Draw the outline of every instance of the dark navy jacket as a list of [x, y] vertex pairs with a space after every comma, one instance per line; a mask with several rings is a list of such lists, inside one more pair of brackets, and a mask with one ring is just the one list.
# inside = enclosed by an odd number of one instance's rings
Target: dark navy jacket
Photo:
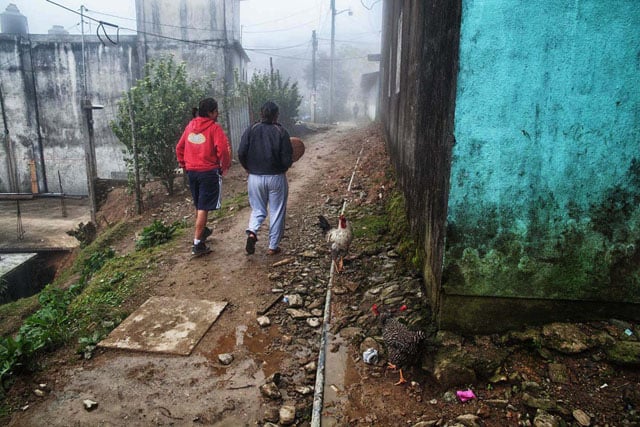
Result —
[[238, 158], [241, 164], [250, 174], [261, 175], [275, 175], [284, 173], [292, 166], [292, 147], [288, 131], [278, 123], [258, 122], [247, 128], [242, 136], [238, 152]]

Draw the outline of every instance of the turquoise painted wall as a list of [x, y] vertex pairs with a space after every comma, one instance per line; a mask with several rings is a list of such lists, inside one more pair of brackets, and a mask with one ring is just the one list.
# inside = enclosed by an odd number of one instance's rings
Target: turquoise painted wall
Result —
[[457, 294], [640, 302], [640, 0], [462, 0], [463, 5], [455, 120], [455, 132], [442, 289]]

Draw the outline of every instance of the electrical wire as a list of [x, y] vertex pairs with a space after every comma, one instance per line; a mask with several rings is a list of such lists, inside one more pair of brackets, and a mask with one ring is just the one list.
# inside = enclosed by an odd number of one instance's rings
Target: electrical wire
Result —
[[226, 43], [227, 41], [223, 39], [215, 40], [216, 44], [193, 40], [189, 40], [146, 32], [133, 29], [116, 25], [108, 22], [99, 20], [87, 15], [84, 15], [65, 6], [55, 2], [52, 0], [46, 0], [46, 1], [64, 9], [78, 15], [83, 16], [88, 19], [104, 25], [110, 26], [122, 30], [132, 31], [141, 34], [169, 40], [193, 44], [206, 46], [213, 47], [221, 47], [220, 43]]
[[366, 6], [364, 2], [364, 0], [360, 0], [361, 3], [364, 8], [368, 10], [372, 10], [375, 5], [381, 1], [382, 0], [375, 0], [370, 6]]
[[291, 30], [303, 27], [311, 24], [315, 22], [316, 21], [315, 19], [292, 27], [281, 29], [270, 30], [260, 31], [243, 31], [243, 33], [248, 34], [258, 34], [269, 33], [282, 32]]
[[264, 25], [276, 22], [279, 22], [304, 13], [308, 13], [311, 9], [306, 9], [308, 10], [303, 10], [299, 11], [287, 16], [277, 18], [269, 21], [265, 21], [260, 23], [255, 24], [243, 25], [246, 27], [252, 27]]
[[267, 47], [261, 48], [256, 48], [258, 47], [252, 48], [248, 47], [244, 47], [244, 50], [249, 51], [264, 51], [283, 50], [290, 49], [299, 47], [303, 46], [307, 46], [310, 42], [305, 42], [300, 44], [289, 46], [283, 47], [265, 48]]

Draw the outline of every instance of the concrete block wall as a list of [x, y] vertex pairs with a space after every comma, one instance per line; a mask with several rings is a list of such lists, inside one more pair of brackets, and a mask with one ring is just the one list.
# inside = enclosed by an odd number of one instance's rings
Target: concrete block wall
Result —
[[[82, 35], [28, 35], [0, 34], [0, 89], [3, 127], [5, 131], [0, 148], [0, 192], [33, 192], [32, 177], [36, 179], [38, 192], [84, 195], [88, 193], [84, 144], [89, 135], [81, 107], [86, 75], [86, 92], [92, 104], [104, 107], [93, 111], [95, 150], [98, 178], [107, 179], [126, 176], [123, 146], [112, 133], [108, 123], [116, 117], [118, 100], [143, 73], [144, 64], [150, 59], [162, 55], [173, 55], [177, 61], [186, 61], [190, 77], [203, 78], [216, 74], [215, 97], [221, 102], [225, 94], [225, 84], [233, 84], [234, 68], [242, 77], [247, 58], [237, 40], [239, 36], [239, 0], [200, 0], [194, 1], [136, 0], [139, 32], [138, 36], [120, 36], [116, 45], [86, 34], [84, 40], [86, 62], [82, 62]], [[226, 116], [230, 124], [244, 128], [249, 122], [245, 107], [240, 106]], [[240, 132], [236, 129], [229, 134]]]
[[638, 50], [640, 43], [640, 4], [632, 0], [622, 0], [613, 7], [598, 0], [584, 0], [569, 3], [559, 0], [539, 0], [525, 3], [506, 0], [476, 0], [446, 1], [431, 0], [423, 2], [386, 1], [380, 106], [389, 146], [407, 200], [409, 220], [425, 253], [425, 282], [440, 325], [475, 332], [569, 318], [640, 317], [640, 97]]
[[[109, 178], [113, 172], [125, 171], [120, 143], [109, 129], [109, 121], [115, 117], [118, 100], [130, 86], [130, 82], [139, 76], [139, 62], [136, 37], [121, 37], [118, 46], [105, 46], [94, 36], [85, 36], [86, 63], [82, 62], [81, 36], [56, 36], [38, 35], [16, 36], [1, 34], [0, 39], [0, 62], [11, 65], [2, 68], [2, 86], [6, 124], [16, 159], [18, 182], [17, 192], [31, 192], [31, 172], [28, 161], [33, 160], [37, 164], [38, 192], [60, 192], [58, 172], [62, 183], [62, 191], [68, 194], [87, 194], [85, 157], [83, 143], [89, 132], [83, 125], [81, 104], [86, 70], [87, 93], [93, 103], [106, 106], [94, 114], [94, 125], [99, 178]], [[0, 192], [11, 192], [8, 168], [1, 168], [0, 173]], [[2, 155], [7, 156], [6, 146]]]

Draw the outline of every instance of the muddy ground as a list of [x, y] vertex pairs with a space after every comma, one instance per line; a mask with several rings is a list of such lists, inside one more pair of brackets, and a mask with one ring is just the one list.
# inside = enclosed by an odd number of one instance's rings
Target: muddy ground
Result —
[[[131, 312], [151, 296], [203, 299], [229, 302], [225, 310], [188, 357], [102, 349], [87, 361], [68, 347], [43, 361], [43, 370], [17, 380], [8, 397], [14, 411], [7, 423], [12, 426], [163, 426], [214, 425], [218, 426], [285, 425], [281, 412], [289, 406], [295, 409], [294, 425], [309, 425], [313, 415], [313, 393], [322, 328], [304, 318], [294, 320], [281, 300], [266, 313], [272, 325], [260, 327], [257, 315], [282, 294], [301, 296], [310, 317], [322, 320], [327, 286], [333, 290], [327, 352], [322, 425], [460, 425], [531, 425], [538, 409], [523, 401], [522, 383], [534, 383], [570, 411], [549, 408], [557, 425], [579, 425], [573, 413], [578, 408], [590, 417], [589, 425], [636, 425], [634, 399], [640, 377], [637, 368], [612, 367], [597, 350], [577, 355], [554, 354], [553, 362], [568, 367], [569, 377], [560, 384], [549, 380], [549, 355], [527, 345], [511, 349], [501, 368], [503, 380], [493, 382], [486, 379], [455, 387], [443, 387], [430, 372], [415, 368], [407, 371], [409, 384], [394, 386], [397, 376], [384, 368], [383, 357], [376, 366], [362, 363], [361, 339], [378, 335], [376, 320], [368, 310], [390, 282], [406, 290], [398, 299], [412, 308], [424, 303], [420, 277], [396, 258], [393, 243], [382, 226], [379, 237], [355, 242], [344, 274], [331, 277], [330, 258], [316, 221], [318, 213], [334, 219], [342, 208], [365, 224], [367, 214], [380, 213], [393, 186], [381, 131], [376, 125], [348, 124], [304, 137], [307, 153], [289, 172], [290, 190], [286, 231], [281, 254], [268, 257], [266, 228], [261, 229], [255, 255], [247, 256], [244, 249], [249, 207], [236, 208], [229, 217], [213, 224], [212, 255], [190, 260], [190, 236], [167, 245], [166, 253], [149, 263], [154, 270], [127, 305]], [[188, 192], [182, 189], [169, 198], [160, 186], [149, 186], [145, 192], [145, 216], [136, 217], [132, 197], [125, 189], [114, 189], [98, 214], [101, 228], [123, 219], [139, 224], [138, 230], [157, 218], [170, 222], [185, 217], [192, 224], [193, 211]], [[246, 173], [235, 163], [224, 182], [224, 197], [234, 197], [246, 191]], [[499, 346], [498, 337], [460, 338], [460, 346]], [[464, 404], [455, 398], [455, 390], [473, 388], [478, 398]], [[114, 249], [120, 254], [134, 250], [134, 235], [125, 237]], [[268, 397], [259, 388], [272, 379], [277, 391]], [[226, 353], [234, 355], [230, 365], [222, 365], [217, 356]], [[85, 398], [97, 402], [97, 407], [89, 412], [83, 405]], [[590, 328], [612, 329], [610, 324], [593, 324]], [[44, 391], [43, 396], [33, 394], [38, 387]], [[468, 416], [461, 421], [453, 421], [460, 415]]]

